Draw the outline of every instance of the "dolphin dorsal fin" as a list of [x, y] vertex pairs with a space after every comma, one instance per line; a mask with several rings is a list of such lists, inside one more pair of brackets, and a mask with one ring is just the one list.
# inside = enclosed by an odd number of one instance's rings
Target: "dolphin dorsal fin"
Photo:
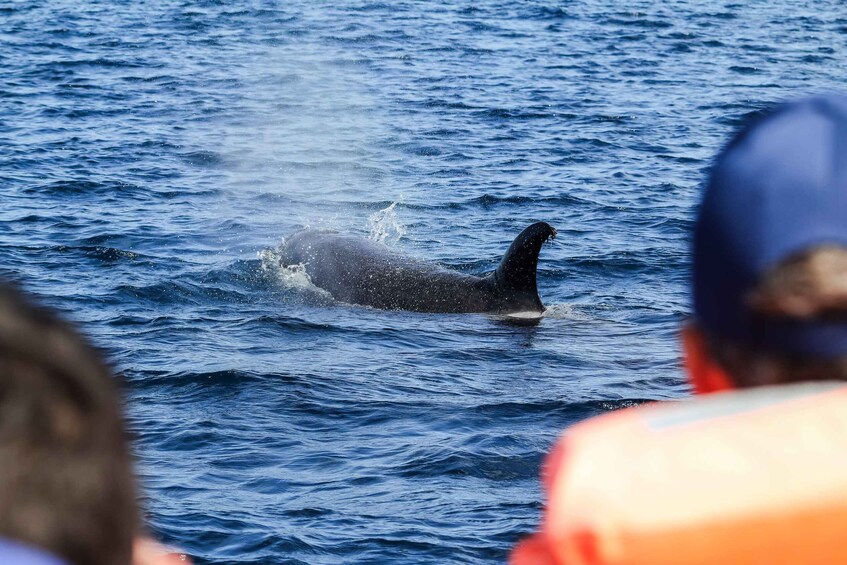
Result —
[[506, 302], [520, 302], [539, 310], [544, 310], [537, 291], [536, 274], [539, 254], [542, 246], [548, 239], [555, 238], [557, 233], [555, 229], [545, 222], [537, 222], [524, 229], [514, 240], [502, 259], [494, 274], [494, 279]]

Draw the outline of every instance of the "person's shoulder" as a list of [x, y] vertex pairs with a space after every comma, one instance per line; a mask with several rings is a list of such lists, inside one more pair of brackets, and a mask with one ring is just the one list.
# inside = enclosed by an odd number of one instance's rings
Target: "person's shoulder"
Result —
[[0, 563], [12, 565], [67, 565], [66, 562], [45, 551], [20, 542], [4, 538], [0, 538]]

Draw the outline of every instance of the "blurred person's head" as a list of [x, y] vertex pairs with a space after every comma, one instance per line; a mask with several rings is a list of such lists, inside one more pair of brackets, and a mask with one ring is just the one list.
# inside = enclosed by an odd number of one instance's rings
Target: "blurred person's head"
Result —
[[43, 550], [72, 565], [123, 565], [155, 562], [153, 547], [140, 541], [141, 521], [131, 457], [116, 380], [100, 354], [76, 330], [47, 309], [34, 304], [20, 292], [0, 282], [0, 538], [35, 550]]
[[694, 320], [684, 332], [686, 361], [693, 384], [699, 392], [817, 380], [847, 380], [847, 97], [829, 96], [782, 105], [760, 117], [738, 133], [717, 158], [708, 183], [697, 220], [694, 239], [693, 276]]

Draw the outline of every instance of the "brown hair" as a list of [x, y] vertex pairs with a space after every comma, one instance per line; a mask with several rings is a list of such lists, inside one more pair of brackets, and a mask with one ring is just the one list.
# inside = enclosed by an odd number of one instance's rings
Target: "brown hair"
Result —
[[42, 548], [76, 565], [126, 565], [130, 563], [132, 542], [139, 525], [139, 513], [130, 453], [123, 423], [116, 380], [99, 353], [72, 327], [46, 308], [35, 306], [18, 291], [0, 283], [0, 463], [0, 535]]
[[[770, 319], [797, 321], [847, 320], [847, 249], [836, 246], [820, 246], [789, 258], [768, 271], [757, 286], [747, 297], [747, 305], [755, 315]], [[818, 359], [757, 350], [710, 336], [709, 342], [711, 355], [724, 367], [737, 386], [743, 387], [805, 381], [828, 380], [847, 380], [847, 358]]]

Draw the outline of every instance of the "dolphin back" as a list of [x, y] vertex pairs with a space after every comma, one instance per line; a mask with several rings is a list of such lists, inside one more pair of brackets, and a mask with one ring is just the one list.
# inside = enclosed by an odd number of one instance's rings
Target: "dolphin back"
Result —
[[536, 274], [538, 255], [544, 242], [555, 235], [555, 229], [540, 221], [525, 229], [512, 243], [495, 272], [485, 277], [475, 276], [444, 268], [434, 263], [410, 257], [366, 238], [309, 230], [298, 232], [287, 238], [282, 250], [281, 261], [284, 266], [303, 265], [313, 284], [327, 291], [338, 301], [384, 309], [439, 313], [509, 313], [527, 311], [541, 312], [544, 308], [537, 293]]
[[497, 297], [492, 280], [447, 269], [433, 263], [402, 254], [384, 245], [365, 238], [311, 230], [299, 232], [287, 238], [282, 250], [282, 266], [303, 265], [313, 284], [327, 291], [339, 302], [363, 305], [381, 309], [441, 313], [464, 313], [497, 311]]

